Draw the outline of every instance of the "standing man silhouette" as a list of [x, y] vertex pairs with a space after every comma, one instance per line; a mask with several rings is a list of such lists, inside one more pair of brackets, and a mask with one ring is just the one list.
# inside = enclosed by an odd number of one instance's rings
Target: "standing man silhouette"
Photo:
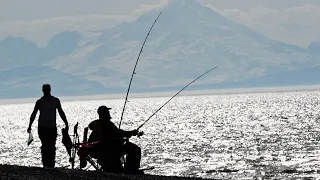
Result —
[[49, 84], [45, 84], [42, 86], [43, 96], [35, 102], [35, 106], [30, 118], [29, 126], [26, 132], [30, 133], [32, 124], [36, 117], [38, 110], [40, 111], [38, 122], [38, 134], [42, 144], [41, 149], [42, 161], [43, 167], [49, 167], [54, 168], [55, 164], [56, 147], [55, 147], [57, 135], [56, 116], [56, 111], [57, 109], [61, 118], [64, 122], [67, 130], [69, 129], [67, 120], [59, 99], [51, 95], [51, 87]]

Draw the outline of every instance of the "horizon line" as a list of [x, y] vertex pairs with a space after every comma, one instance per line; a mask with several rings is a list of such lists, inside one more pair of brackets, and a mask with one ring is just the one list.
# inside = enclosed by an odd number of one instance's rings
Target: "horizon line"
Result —
[[[240, 88], [235, 88], [215, 89], [193, 90], [187, 90], [183, 92], [179, 93], [179, 96], [195, 96], [208, 95], [231, 94], [253, 93], [280, 92], [306, 91], [320, 90], [320, 84], [316, 84], [314, 85], [307, 85], [285, 86], [276, 86], [262, 87]], [[116, 100], [120, 100], [125, 98], [125, 94], [119, 94], [113, 93], [115, 94], [104, 94], [90, 95], [68, 96], [63, 96], [58, 97], [62, 101], [66, 102], [79, 101], [86, 101], [105, 100], [109, 100], [111, 99]], [[171, 97], [179, 91], [161, 91], [159, 92], [135, 93], [130, 93], [130, 99], [152, 98], [163, 97]], [[0, 99], [0, 105], [19, 104], [24, 104], [33, 103], [42, 96], [37, 97], [23, 98], [18, 98]]]

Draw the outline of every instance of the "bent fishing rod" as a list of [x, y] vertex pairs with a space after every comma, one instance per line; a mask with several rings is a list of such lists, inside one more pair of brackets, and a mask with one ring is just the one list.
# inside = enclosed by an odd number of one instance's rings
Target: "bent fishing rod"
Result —
[[136, 129], [138, 130], [147, 122], [159, 111], [168, 103], [181, 92], [190, 85], [194, 82], [200, 78], [214, 69], [218, 67], [217, 66], [207, 71], [201, 75], [199, 76], [184, 87], [178, 92], [173, 96], [165, 103], [156, 111], [143, 123]]
[[119, 125], [119, 129], [120, 129], [121, 123], [123, 119], [123, 116], [126, 104], [128, 101], [128, 96], [130, 89], [132, 81], [134, 74], [136, 74], [135, 70], [141, 54], [143, 52], [143, 48], [149, 35], [150, 35], [150, 33], [154, 25], [155, 24], [162, 13], [161, 11], [160, 13], [152, 25], [143, 43], [141, 48], [137, 59], [133, 70], [129, 85], [126, 95], [126, 96], [123, 108], [120, 121]]

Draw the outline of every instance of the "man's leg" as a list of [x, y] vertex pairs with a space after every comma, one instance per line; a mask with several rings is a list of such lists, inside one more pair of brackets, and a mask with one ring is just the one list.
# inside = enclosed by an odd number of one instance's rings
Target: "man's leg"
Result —
[[44, 167], [52, 167], [52, 169], [55, 165], [55, 150], [56, 150], [55, 146], [57, 134], [57, 129], [55, 128], [51, 129], [45, 128], [39, 128], [38, 133], [39, 133], [39, 137], [41, 141], [42, 145], [41, 147], [42, 161]]
[[46, 149], [47, 149], [48, 145], [48, 139], [47, 141], [48, 137], [46, 136], [48, 136], [46, 132], [47, 132], [46, 128], [44, 128], [38, 127], [38, 134], [41, 141], [41, 148], [40, 146], [41, 152], [41, 156], [43, 167], [48, 167], [48, 160], [47, 156], [48, 157]]
[[113, 147], [116, 149], [112, 149], [108, 148], [109, 146], [110, 145], [99, 144], [98, 147], [100, 149], [99, 152], [100, 159], [98, 163], [102, 166], [103, 170], [107, 172], [118, 173], [122, 173], [124, 170], [120, 159], [121, 149], [116, 148], [118, 147]]
[[49, 154], [49, 166], [51, 167], [55, 167], [55, 161], [56, 149], [55, 145], [56, 145], [57, 132], [57, 128], [52, 128], [54, 129], [50, 129], [50, 135], [48, 139], [49, 143], [49, 150], [48, 148]]
[[141, 148], [136, 145], [130, 142], [128, 142], [124, 147], [124, 151], [125, 151], [127, 155], [126, 159], [125, 168], [126, 172], [131, 173], [137, 173], [140, 167], [141, 153]]

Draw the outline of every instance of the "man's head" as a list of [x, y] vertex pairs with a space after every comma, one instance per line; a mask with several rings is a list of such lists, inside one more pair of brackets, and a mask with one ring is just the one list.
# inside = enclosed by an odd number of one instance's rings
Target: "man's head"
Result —
[[112, 109], [105, 106], [100, 106], [97, 111], [99, 116], [99, 119], [105, 119], [110, 120], [111, 118], [110, 111], [108, 110]]
[[43, 84], [42, 89], [42, 90], [44, 94], [45, 95], [49, 95], [51, 92], [51, 88], [50, 84]]

